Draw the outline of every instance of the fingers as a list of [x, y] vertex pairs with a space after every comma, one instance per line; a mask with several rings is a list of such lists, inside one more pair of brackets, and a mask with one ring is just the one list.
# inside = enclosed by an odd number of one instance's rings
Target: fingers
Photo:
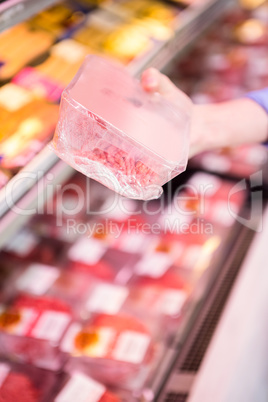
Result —
[[141, 82], [144, 89], [148, 92], [158, 92], [163, 95], [169, 95], [173, 93], [175, 89], [177, 89], [174, 85], [169, 79], [169, 78], [162, 74], [157, 70], [153, 68], [148, 68], [150, 69], [145, 70], [142, 75]]
[[149, 68], [142, 73], [141, 82], [143, 89], [149, 92], [157, 92], [158, 90], [159, 85], [160, 75], [159, 71], [153, 68]]
[[148, 92], [158, 92], [167, 99], [172, 102], [176, 104], [182, 108], [191, 108], [192, 103], [186, 94], [181, 91], [172, 83], [168, 77], [160, 73], [157, 69], [153, 68], [149, 68], [143, 72], [141, 79], [141, 83], [144, 90]]

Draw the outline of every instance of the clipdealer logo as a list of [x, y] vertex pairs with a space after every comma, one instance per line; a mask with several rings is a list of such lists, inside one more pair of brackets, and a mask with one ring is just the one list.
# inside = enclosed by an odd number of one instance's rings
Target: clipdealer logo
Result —
[[258, 171], [250, 176], [249, 179], [250, 201], [249, 216], [239, 216], [237, 212], [232, 209], [231, 197], [238, 193], [242, 191], [246, 191], [248, 188], [246, 179], [244, 179], [239, 182], [233, 187], [229, 193], [228, 200], [228, 207], [230, 215], [237, 221], [244, 226], [252, 230], [257, 232], [261, 232], [263, 228], [262, 216], [263, 214], [263, 192], [262, 188], [263, 184], [263, 175], [262, 171]]
[[[136, 216], [142, 214], [152, 217], [151, 224], [156, 223], [153, 228], [156, 232], [163, 230], [163, 226], [157, 223], [160, 216], [165, 219], [165, 230], [173, 232], [200, 232], [207, 233], [213, 231], [213, 225], [208, 227], [209, 222], [206, 218], [206, 201], [208, 193], [215, 191], [215, 182], [208, 180], [194, 185], [190, 183], [182, 184], [176, 190], [174, 194], [168, 186], [165, 197], [161, 197], [155, 202], [150, 200], [138, 204], [138, 209], [132, 208], [133, 201], [112, 192], [108, 192], [107, 199], [100, 211], [91, 204], [91, 196], [94, 191], [91, 180], [87, 179], [85, 190], [75, 183], [59, 184], [55, 183], [55, 176], [51, 173], [44, 175], [42, 171], [34, 173], [23, 172], [6, 186], [5, 201], [8, 207], [15, 213], [22, 216], [31, 216], [37, 214], [56, 215], [56, 226], [64, 226], [69, 217], [69, 229], [74, 232], [76, 224], [75, 215], [85, 210], [88, 217], [104, 216], [108, 218], [110, 213], [118, 210], [126, 216]], [[235, 184], [230, 190], [225, 204], [230, 217], [245, 226], [257, 232], [262, 231], [263, 195], [263, 175], [261, 170], [250, 176], [248, 180], [244, 179]], [[32, 184], [36, 184], [35, 192], [37, 201], [33, 203], [29, 202], [25, 207], [24, 202], [16, 202], [17, 186], [22, 179], [27, 188], [31, 188]], [[250, 207], [247, 215], [238, 212], [232, 199], [237, 194], [250, 190]], [[198, 201], [198, 211], [188, 210], [183, 207], [186, 201]], [[199, 223], [198, 228], [192, 226], [188, 219], [192, 217]], [[72, 202], [68, 204], [64, 200], [71, 191], [72, 195]], [[79, 231], [88, 232], [88, 228], [83, 229], [79, 226]], [[140, 229], [147, 233], [148, 227]], [[187, 194], [186, 189], [190, 190], [191, 195]], [[175, 214], [172, 210], [172, 204], [175, 209]], [[174, 202], [174, 199], [183, 203]]]

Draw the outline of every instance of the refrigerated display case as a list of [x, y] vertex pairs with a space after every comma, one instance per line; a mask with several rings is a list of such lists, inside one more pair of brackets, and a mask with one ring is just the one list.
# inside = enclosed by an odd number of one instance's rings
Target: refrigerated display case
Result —
[[[5, 230], [7, 240], [9, 231], [12, 235], [17, 230], [18, 220], [15, 214], [11, 212], [12, 207], [20, 209], [22, 205], [25, 210], [28, 204], [30, 208], [36, 205], [36, 194], [34, 188], [39, 181], [40, 187], [55, 186], [59, 183], [72, 172], [63, 164], [58, 159], [55, 154], [46, 147], [14, 176], [0, 193], [0, 204], [1, 230]], [[129, 63], [128, 68], [133, 75], [138, 76], [148, 66], [154, 66], [158, 68], [163, 68], [173, 59], [176, 54], [181, 54], [188, 45], [202, 33], [225, 8], [229, 2], [217, 0], [214, 0], [190, 6], [181, 11], [173, 22], [173, 33], [171, 38], [167, 40], [159, 40], [153, 41], [153, 46], [140, 57], [135, 58]], [[27, 1], [19, 3], [25, 12], [25, 14], [13, 8], [13, 2], [9, 1], [2, 4], [4, 18], [8, 19], [9, 27], [18, 22], [11, 17], [16, 14], [18, 18], [23, 18], [31, 13], [31, 4]], [[62, 72], [62, 64], [66, 65], [66, 58], [55, 59], [53, 54], [43, 63], [37, 68], [42, 72], [51, 71]], [[103, 25], [108, 24], [102, 14], [98, 16], [98, 10], [93, 12], [88, 15], [88, 21], [85, 25], [90, 27], [92, 18]], [[75, 63], [79, 62], [78, 56], [81, 57], [81, 48], [77, 51], [66, 46], [65, 54], [75, 54], [75, 60], [68, 60]], [[48, 84], [55, 84], [53, 78], [48, 75], [50, 80]], [[17, 220], [11, 228], [10, 222]], [[44, 87], [38, 80], [39, 88]], [[83, 12], [87, 15], [87, 11], [82, 8]], [[64, 29], [70, 34], [68, 27]], [[21, 224], [25, 220], [20, 217]], [[44, 90], [48, 88], [47, 82]], [[57, 14], [56, 20], [60, 19]], [[39, 195], [41, 191], [46, 191], [39, 189]], [[53, 14], [53, 8], [50, 14]], [[96, 17], [93, 16], [97, 13]]]
[[[261, 210], [251, 217], [252, 194], [249, 187], [238, 185], [245, 176], [258, 189], [258, 177], [254, 175], [259, 168], [265, 169], [266, 151], [247, 150], [222, 152], [221, 156], [228, 154], [229, 169], [222, 169], [227, 163], [215, 153], [206, 164], [194, 160], [188, 171], [167, 184], [161, 199], [144, 202], [116, 197], [111, 191], [79, 174], [56, 157], [50, 149], [40, 139], [41, 124], [49, 120], [45, 115], [37, 116], [35, 110], [56, 109], [63, 88], [73, 76], [87, 52], [103, 53], [121, 60], [137, 78], [146, 67], [153, 66], [170, 72], [171, 77], [177, 79], [174, 70], [179, 59], [186, 75], [179, 77], [183, 85], [192, 88], [189, 73], [200, 77], [200, 72], [191, 60], [197, 60], [208, 45], [200, 36], [233, 2], [219, 0], [174, 4], [155, 1], [125, 1], [61, 3], [34, 15], [52, 3], [14, 2], [10, 0], [0, 4], [1, 29], [11, 27], [8, 33], [12, 37], [12, 25], [26, 38], [35, 31], [52, 41], [37, 53], [26, 51], [23, 65], [15, 65], [11, 84], [0, 71], [0, 113], [4, 120], [22, 113], [29, 121], [14, 134], [25, 135], [33, 155], [31, 162], [22, 158], [12, 165], [2, 165], [12, 158], [1, 157], [0, 223], [0, 331], [2, 364], [0, 370], [4, 386], [13, 373], [30, 367], [34, 374], [29, 373], [28, 386], [36, 386], [41, 393], [30, 391], [32, 399], [38, 401], [65, 401], [94, 395], [94, 401], [186, 401], [231, 289], [261, 217]], [[43, 397], [43, 383], [35, 380], [42, 371], [52, 379]], [[188, 48], [198, 38], [196, 54], [187, 58]], [[213, 87], [209, 93], [198, 91], [199, 99], [216, 93]], [[232, 76], [238, 77], [244, 65], [239, 58], [238, 69]], [[14, 151], [11, 140], [2, 151]], [[229, 25], [236, 14], [232, 12], [225, 22]], [[219, 77], [231, 77], [227, 68]], [[32, 101], [31, 113], [27, 115], [27, 107]], [[10, 392], [1, 384], [0, 392]], [[18, 156], [22, 155], [23, 141]], [[48, 132], [53, 133], [52, 122]]]

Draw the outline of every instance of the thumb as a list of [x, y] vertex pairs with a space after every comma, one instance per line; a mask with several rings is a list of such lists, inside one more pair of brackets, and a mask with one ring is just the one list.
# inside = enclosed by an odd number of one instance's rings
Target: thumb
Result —
[[158, 92], [162, 95], [166, 95], [170, 94], [175, 90], [177, 89], [174, 84], [170, 81], [168, 77], [160, 73], [157, 69], [153, 68], [149, 68], [143, 72], [141, 79], [141, 84], [142, 82], [143, 89], [149, 92]]
[[192, 103], [189, 97], [172, 83], [170, 79], [165, 75], [161, 73], [155, 68], [149, 68], [143, 72], [141, 79], [141, 84], [143, 88], [146, 92], [158, 92], [168, 100], [176, 105], [181, 108], [186, 110], [187, 108], [190, 110], [192, 106]]

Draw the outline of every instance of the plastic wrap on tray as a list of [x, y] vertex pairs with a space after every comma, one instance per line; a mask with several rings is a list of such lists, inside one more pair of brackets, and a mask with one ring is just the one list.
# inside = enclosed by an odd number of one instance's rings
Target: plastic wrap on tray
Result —
[[[108, 196], [106, 200], [99, 210], [98, 215], [93, 217], [93, 221], [91, 222], [89, 234], [93, 237], [102, 241], [109, 247], [113, 247], [113, 248], [128, 252], [141, 252], [141, 248], [138, 247], [138, 239], [134, 240], [137, 232], [137, 228], [141, 226], [145, 223], [145, 217], [138, 205], [137, 201], [118, 196], [118, 194], [112, 193], [112, 196]], [[132, 243], [133, 247], [129, 244]]]
[[11, 260], [19, 260], [21, 261], [33, 258], [36, 254], [38, 250], [38, 246], [40, 245], [40, 238], [32, 231], [27, 228], [23, 228], [16, 233], [11, 239], [8, 244], [3, 247], [1, 251], [1, 258], [7, 258]]
[[17, 297], [6, 305], [1, 305], [0, 322], [0, 338], [2, 350], [5, 355], [22, 361], [31, 363], [39, 367], [46, 368], [52, 370], [57, 370], [61, 368], [64, 362], [63, 356], [58, 347], [60, 341], [72, 320], [72, 310], [70, 306], [64, 302], [58, 299], [44, 296], [40, 297], [36, 297], [24, 294]]
[[33, 217], [30, 224], [32, 230], [48, 242], [50, 241], [54, 244], [59, 244], [63, 245], [69, 243], [73, 244], [78, 237], [82, 234], [88, 234], [92, 232], [92, 218], [98, 216], [98, 212], [100, 207], [106, 199], [106, 194], [111, 192], [97, 182], [88, 178], [78, 172], [69, 180], [61, 185], [55, 193], [53, 197], [48, 200], [44, 206], [43, 213]]
[[12, 82], [24, 88], [29, 90], [36, 96], [47, 100], [53, 102], [57, 102], [60, 100], [61, 94], [63, 90], [63, 85], [58, 82], [52, 78], [47, 76], [33, 67], [25, 67], [13, 78]]
[[188, 154], [188, 137], [190, 110], [189, 104], [183, 104], [175, 110], [173, 105], [167, 102], [158, 94], [146, 94], [136, 80], [131, 77], [127, 71], [96, 56], [88, 56], [79, 72], [71, 83], [64, 91], [62, 96], [60, 116], [53, 142], [53, 148], [60, 157], [75, 168], [88, 176], [92, 177], [103, 184], [129, 198], [150, 199], [159, 197], [162, 192], [162, 185], [183, 171], [186, 166]]
[[60, 390], [56, 394], [53, 400], [55, 402], [73, 402], [74, 400], [77, 402], [119, 402], [123, 400], [112, 391], [108, 390], [106, 386], [90, 377], [82, 372], [74, 371], [74, 372], [66, 376]]
[[103, 259], [103, 257], [107, 250], [107, 246], [103, 244], [100, 240], [92, 238], [81, 237], [68, 249], [68, 259], [69, 259], [71, 268], [81, 271], [86, 272], [103, 279], [110, 280], [115, 277], [115, 273], [112, 266]]
[[[0, 34], [0, 54], [1, 60], [0, 73], [0, 81], [4, 81], [10, 79], [23, 67], [47, 51], [54, 41], [54, 35], [41, 30], [31, 30], [27, 24], [28, 23], [17, 24], [16, 26], [6, 30]], [[22, 46], [18, 46], [18, 37], [24, 45]]]
[[129, 286], [130, 290], [129, 303], [132, 307], [142, 311], [147, 305], [147, 313], [156, 316], [164, 315], [172, 318], [176, 318], [180, 316], [182, 311], [183, 306], [186, 301], [191, 289], [190, 283], [177, 273], [173, 271], [174, 272], [168, 272], [159, 278], [145, 277], [140, 276], [135, 278], [131, 281]]
[[[201, 173], [197, 173], [192, 176], [188, 183], [191, 186], [199, 190], [200, 200], [200, 209], [198, 213], [206, 219], [213, 222], [218, 223], [223, 226], [231, 226], [234, 222], [236, 216], [243, 204], [247, 195], [247, 191], [244, 189], [236, 186], [237, 182], [233, 182], [229, 180], [220, 179], [216, 176]], [[202, 191], [203, 189], [204, 202], [207, 206], [204, 206], [204, 215], [202, 211]]]
[[12, 273], [5, 287], [6, 288], [5, 292], [7, 295], [26, 294], [36, 296], [43, 296], [56, 297], [63, 301], [67, 302], [71, 306], [73, 310], [79, 311], [79, 307], [83, 304], [96, 280], [85, 274], [73, 270], [63, 269], [56, 266], [46, 265], [38, 263], [32, 263], [23, 267], [11, 269]]
[[267, 148], [259, 144], [244, 146], [237, 148], [229, 148], [203, 153], [192, 158], [191, 163], [192, 166], [199, 166], [209, 171], [214, 172], [228, 174], [228, 175], [240, 178], [246, 177], [247, 179], [252, 174], [253, 174], [263, 167], [267, 163], [268, 157]]
[[101, 7], [115, 15], [122, 18], [123, 21], [129, 21], [134, 28], [139, 31], [140, 30], [145, 33], [145, 35], [156, 40], [168, 40], [173, 34], [174, 23], [179, 12], [178, 8], [173, 7], [169, 4], [157, 1], [135, 1], [135, 3], [127, 1], [121, 1], [114, 3], [107, 2]]
[[[180, 234], [167, 233], [163, 244], [168, 246], [171, 250], [176, 247], [180, 251], [173, 263], [174, 266], [190, 272], [194, 272], [195, 276], [199, 276], [208, 266], [214, 254], [218, 249], [222, 242], [222, 236], [221, 232], [217, 230], [213, 230], [206, 232], [206, 226], [200, 227], [197, 222], [193, 221], [192, 229], [196, 230], [197, 232], [192, 233]], [[201, 233], [198, 233], [199, 229]]]
[[24, 365], [2, 359], [0, 362], [0, 402], [13, 402], [17, 401], [24, 402], [46, 402], [49, 398], [54, 390], [56, 379], [55, 375], [48, 371], [39, 369], [29, 365]]
[[50, 84], [57, 84], [58, 90], [63, 90], [63, 87], [67, 85], [74, 76], [79, 68], [85, 56], [91, 52], [89, 48], [71, 39], [66, 39], [57, 43], [53, 46], [51, 48], [49, 57], [36, 67], [36, 74], [41, 74], [42, 77], [46, 77], [45, 82]]
[[[161, 217], [163, 220], [172, 218], [173, 221], [170, 227], [176, 228], [177, 232], [190, 233], [194, 229], [193, 222], [197, 220], [201, 230], [203, 222], [203, 230], [212, 233], [215, 227], [230, 227], [234, 224], [236, 217], [242, 206], [247, 196], [247, 191], [236, 183], [230, 180], [226, 180], [211, 174], [200, 172], [196, 172], [191, 177], [183, 187], [182, 191], [177, 193], [174, 198], [171, 210]], [[211, 226], [211, 230], [206, 223], [206, 221]], [[163, 226], [166, 223], [162, 222]]]
[[41, 99], [35, 99], [32, 93], [18, 86], [13, 83], [9, 83], [0, 88], [0, 115], [4, 116], [0, 123], [0, 166], [9, 169], [14, 169], [25, 165], [44, 145], [49, 139], [55, 127], [58, 115], [58, 109], [57, 105], [50, 104]]
[[187, 278], [188, 285], [186, 287], [190, 290], [195, 279], [208, 267], [212, 257], [222, 242], [222, 234], [220, 229], [213, 227], [211, 223], [204, 220], [200, 222], [196, 218], [187, 226], [186, 231], [180, 229], [179, 224], [174, 223], [174, 228], [166, 227], [166, 230], [157, 235], [147, 235], [147, 244], [146, 249], [138, 261], [134, 263], [133, 268], [134, 274], [145, 278], [152, 279], [163, 280], [163, 285], [166, 277], [172, 277], [175, 273], [174, 280], [177, 274], [177, 270], [179, 270], [179, 283], [181, 282], [180, 271], [181, 269], [188, 277], [188, 273], [191, 278]]
[[[96, 379], [115, 386], [119, 386], [125, 389], [138, 386], [145, 382], [150, 368], [159, 356], [159, 351], [156, 336], [155, 329], [149, 319], [143, 320], [131, 315], [120, 313], [116, 315], [111, 315], [100, 313], [92, 316], [92, 318], [84, 322], [76, 322], [71, 325], [64, 338], [61, 344], [61, 350], [70, 356], [68, 366], [83, 369], [90, 375], [94, 375]], [[144, 375], [140, 376], [143, 371]]]
[[97, 278], [109, 281], [114, 280], [121, 271], [128, 263], [136, 261], [138, 255], [127, 252], [114, 248], [109, 247], [103, 240], [93, 236], [85, 237], [83, 236], [78, 239], [69, 249], [67, 254], [70, 268], [82, 272], [87, 273]]
[[0, 253], [2, 258], [5, 260], [8, 260], [12, 262], [35, 261], [39, 261], [41, 263], [48, 264], [55, 263], [61, 259], [64, 248], [64, 244], [56, 239], [52, 239], [48, 237], [41, 237], [36, 234], [36, 232], [31, 229], [26, 227], [17, 232], [11, 239], [8, 244], [4, 246]]
[[120, 312], [124, 311], [126, 306], [128, 306], [128, 301], [130, 293], [129, 287], [125, 286], [98, 280], [92, 281], [88, 285], [87, 292], [84, 293], [82, 303], [80, 303], [80, 314], [82, 318], [88, 317], [93, 313], [117, 314]]
[[9, 179], [9, 176], [7, 172], [3, 171], [0, 170], [0, 189], [6, 185]]
[[46, 31], [54, 35], [59, 39], [62, 39], [67, 37], [84, 22], [85, 16], [82, 12], [77, 10], [75, 3], [66, 4], [68, 3], [60, 3], [42, 11], [28, 20], [27, 23], [31, 28]]

